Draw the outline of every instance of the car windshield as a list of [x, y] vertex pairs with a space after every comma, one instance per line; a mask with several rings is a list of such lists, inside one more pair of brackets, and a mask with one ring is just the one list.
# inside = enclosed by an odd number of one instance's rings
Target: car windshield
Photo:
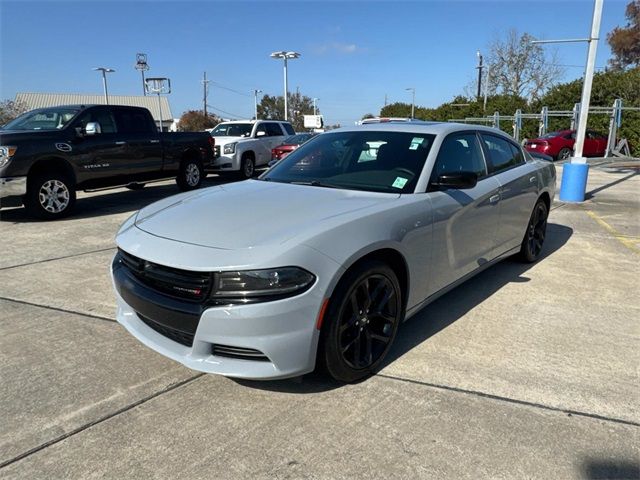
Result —
[[299, 145], [305, 142], [311, 138], [314, 135], [306, 133], [302, 133], [304, 134], [298, 134], [290, 136], [285, 139], [282, 144], [285, 145]]
[[415, 133], [380, 131], [351, 131], [347, 132], [324, 133], [311, 139], [289, 155], [260, 177], [261, 180], [317, 186], [378, 192], [409, 193], [413, 192], [433, 142], [434, 135]]
[[53, 130], [60, 129], [67, 125], [76, 115], [80, 109], [62, 108], [51, 108], [35, 110], [25, 113], [7, 124], [1, 129], [5, 130]]
[[556, 131], [554, 132], [550, 132], [546, 134], [539, 137], [539, 138], [544, 139], [549, 139], [561, 136], [562, 132]]
[[220, 123], [211, 131], [211, 135], [215, 137], [218, 136], [249, 137], [251, 134], [253, 124], [249, 123]]

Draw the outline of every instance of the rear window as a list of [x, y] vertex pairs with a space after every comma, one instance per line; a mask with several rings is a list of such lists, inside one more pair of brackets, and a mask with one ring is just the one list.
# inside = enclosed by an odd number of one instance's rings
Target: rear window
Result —
[[295, 132], [292, 126], [288, 123], [283, 123], [281, 124], [288, 135], [294, 135], [295, 133]]

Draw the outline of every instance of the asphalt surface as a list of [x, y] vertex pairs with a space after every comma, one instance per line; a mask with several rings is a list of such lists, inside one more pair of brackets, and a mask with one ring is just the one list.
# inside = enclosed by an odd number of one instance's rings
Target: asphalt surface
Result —
[[386, 367], [377, 375], [355, 385], [340, 386], [314, 374], [298, 379], [274, 382], [245, 382], [190, 371], [142, 346], [114, 321], [115, 304], [108, 275], [116, 229], [135, 209], [178, 191], [169, 181], [135, 192], [124, 189], [79, 195], [76, 214], [62, 221], [45, 223], [29, 220], [21, 208], [0, 211], [3, 252], [0, 262], [0, 478], [506, 478], [640, 478], [640, 302], [637, 297], [640, 274], [640, 177], [636, 162], [592, 164], [586, 202], [578, 204], [553, 203], [543, 259], [531, 266], [508, 260], [494, 266], [435, 302], [402, 326]]

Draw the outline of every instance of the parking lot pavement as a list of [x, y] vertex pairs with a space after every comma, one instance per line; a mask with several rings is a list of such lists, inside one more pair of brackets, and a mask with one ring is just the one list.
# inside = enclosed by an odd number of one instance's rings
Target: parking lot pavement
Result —
[[380, 374], [356, 385], [338, 386], [312, 374], [301, 379], [266, 383], [243, 382], [191, 372], [143, 347], [112, 320], [115, 306], [107, 274], [116, 227], [132, 210], [176, 190], [172, 185], [155, 185], [140, 192], [124, 191], [81, 195], [79, 214], [60, 223], [27, 222], [20, 210], [1, 212], [0, 225], [6, 245], [11, 246], [0, 267], [0, 358], [5, 388], [0, 395], [0, 453], [0, 478], [248, 478], [416, 478], [636, 478], [640, 476], [639, 333], [640, 304], [637, 296], [640, 175], [632, 175], [637, 169], [603, 165], [591, 168], [586, 203], [571, 205], [554, 202], [544, 258], [532, 267], [505, 260], [445, 296], [402, 326], [390, 360]]

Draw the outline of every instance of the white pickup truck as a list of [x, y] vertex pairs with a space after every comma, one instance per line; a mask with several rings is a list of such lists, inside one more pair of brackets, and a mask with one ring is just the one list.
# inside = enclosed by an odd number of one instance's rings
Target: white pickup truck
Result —
[[251, 178], [254, 174], [256, 167], [266, 165], [271, 159], [271, 149], [281, 144], [286, 137], [296, 134], [293, 128], [289, 122], [270, 120], [250, 120], [248, 121], [236, 121], [222, 122], [210, 131], [211, 135], [215, 138], [215, 158], [212, 166], [206, 169], [220, 174], [231, 173], [238, 173], [245, 178]]

